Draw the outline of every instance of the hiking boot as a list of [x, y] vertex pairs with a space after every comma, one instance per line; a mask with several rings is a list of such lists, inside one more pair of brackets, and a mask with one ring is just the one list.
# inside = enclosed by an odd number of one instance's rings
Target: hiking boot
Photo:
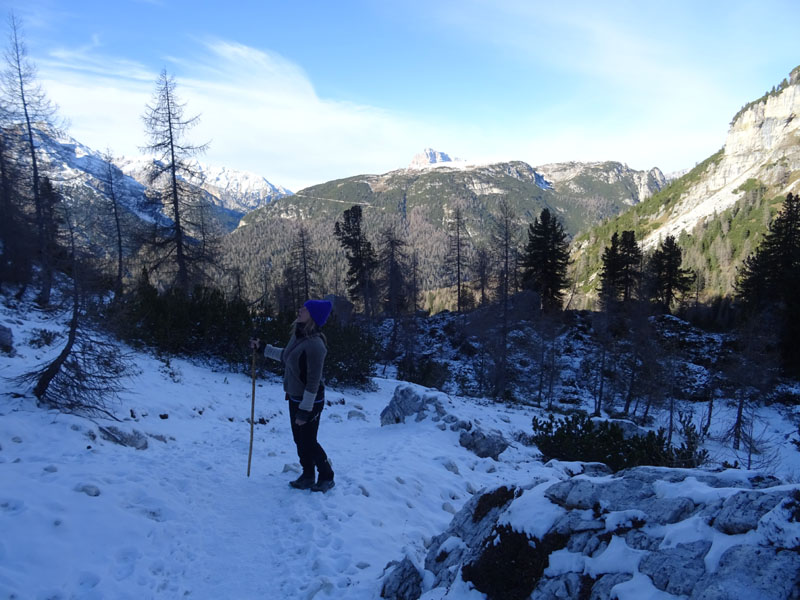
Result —
[[330, 490], [335, 485], [334, 480], [334, 473], [329, 460], [325, 460], [318, 468], [319, 473], [319, 477], [316, 483], [311, 488], [312, 491], [317, 492], [322, 492], [324, 493]]
[[308, 489], [312, 489], [315, 485], [314, 473], [308, 474], [303, 473], [299, 478], [295, 480], [290, 482], [289, 485], [294, 488], [303, 490]]
[[317, 482], [310, 488], [312, 492], [320, 492], [325, 493], [334, 487], [335, 483], [333, 479], [322, 479]]

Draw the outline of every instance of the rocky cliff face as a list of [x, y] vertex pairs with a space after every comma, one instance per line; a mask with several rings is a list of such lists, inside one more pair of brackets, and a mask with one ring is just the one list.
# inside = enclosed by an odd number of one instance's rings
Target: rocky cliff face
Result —
[[645, 246], [654, 245], [658, 239], [670, 234], [677, 235], [684, 230], [690, 230], [699, 222], [732, 206], [742, 195], [737, 190], [749, 179], [757, 179], [768, 186], [773, 194], [780, 195], [800, 190], [797, 174], [800, 170], [800, 77], [800, 66], [793, 71], [788, 84], [779, 91], [750, 104], [735, 118], [729, 130], [720, 159], [712, 164], [703, 178], [691, 187], [673, 208], [664, 223], [645, 240]]
[[648, 171], [633, 170], [625, 164], [612, 161], [583, 163], [579, 162], [553, 163], [536, 167], [553, 186], [557, 191], [568, 194], [590, 194], [596, 190], [596, 182], [605, 183], [609, 187], [603, 192], [615, 194], [616, 200], [632, 206], [648, 198], [665, 186], [668, 182], [660, 169], [654, 168]]

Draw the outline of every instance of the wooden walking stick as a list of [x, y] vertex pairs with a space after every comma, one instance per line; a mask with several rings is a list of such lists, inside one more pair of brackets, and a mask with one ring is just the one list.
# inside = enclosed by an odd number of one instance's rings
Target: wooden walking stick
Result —
[[252, 396], [251, 407], [250, 430], [250, 440], [247, 470], [247, 477], [250, 476], [252, 453], [253, 448], [254, 426], [255, 393], [256, 383], [255, 375], [256, 355], [256, 351], [253, 347], [252, 354], [251, 374], [252, 382]]

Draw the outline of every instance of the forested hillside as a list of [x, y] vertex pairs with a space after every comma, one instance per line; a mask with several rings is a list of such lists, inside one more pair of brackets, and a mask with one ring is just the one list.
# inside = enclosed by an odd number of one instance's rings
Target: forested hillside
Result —
[[800, 179], [800, 135], [795, 117], [800, 109], [800, 66], [792, 71], [791, 76], [759, 99], [747, 104], [735, 115], [724, 147], [662, 190], [633, 208], [576, 237], [573, 247], [574, 277], [581, 295], [578, 306], [593, 306], [597, 296], [601, 254], [615, 232], [633, 231], [646, 249], [652, 249], [668, 235], [674, 236], [683, 250], [685, 264], [696, 274], [695, 293], [697, 299], [708, 301], [714, 298], [730, 297], [734, 292], [737, 270], [758, 245], [787, 194], [797, 192]]
[[652, 173], [636, 172], [619, 163], [570, 163], [543, 167], [550, 179], [525, 163], [513, 162], [462, 168], [440, 166], [430, 169], [404, 169], [381, 175], [364, 175], [313, 186], [288, 197], [278, 199], [244, 217], [241, 226], [225, 240], [224, 261], [229, 274], [234, 273], [249, 297], [259, 297], [266, 288], [276, 285], [290, 264], [301, 227], [308, 232], [308, 240], [314, 252], [314, 287], [343, 294], [342, 273], [345, 257], [332, 235], [333, 225], [351, 205], [363, 208], [364, 229], [376, 248], [380, 248], [386, 232], [391, 230], [401, 237], [410, 261], [416, 254], [419, 286], [423, 292], [422, 305], [429, 309], [451, 308], [451, 300], [442, 300], [437, 291], [455, 284], [451, 258], [451, 237], [456, 209], [460, 210], [468, 261], [466, 279], [475, 279], [475, 267], [481, 253], [492, 254], [495, 245], [493, 237], [500, 203], [504, 201], [513, 214], [515, 240], [523, 245], [525, 228], [546, 208], [556, 214], [567, 232], [573, 235], [607, 217], [624, 211], [660, 189], [665, 183], [657, 168]]

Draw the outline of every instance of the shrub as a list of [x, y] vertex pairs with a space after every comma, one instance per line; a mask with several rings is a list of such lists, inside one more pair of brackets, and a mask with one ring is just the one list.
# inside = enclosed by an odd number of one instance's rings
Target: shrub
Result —
[[450, 377], [450, 371], [446, 363], [436, 361], [429, 355], [418, 355], [406, 354], [398, 365], [398, 378], [402, 380], [433, 388], [441, 389]]
[[664, 429], [660, 429], [657, 433], [651, 431], [643, 435], [636, 435], [626, 438], [622, 428], [617, 424], [605, 421], [595, 422], [584, 413], [576, 413], [562, 420], [557, 420], [551, 414], [548, 420], [533, 418], [533, 440], [546, 458], [571, 461], [600, 462], [606, 464], [613, 472], [641, 465], [668, 466], [675, 467], [698, 466], [707, 460], [707, 452], [699, 449], [699, 436], [688, 440], [677, 451], [668, 444]]
[[354, 323], [342, 324], [335, 318], [327, 323], [323, 330], [327, 340], [328, 351], [325, 362], [325, 380], [343, 385], [363, 386], [371, 382], [371, 377], [375, 374], [376, 362], [379, 347], [376, 341], [370, 334]]

